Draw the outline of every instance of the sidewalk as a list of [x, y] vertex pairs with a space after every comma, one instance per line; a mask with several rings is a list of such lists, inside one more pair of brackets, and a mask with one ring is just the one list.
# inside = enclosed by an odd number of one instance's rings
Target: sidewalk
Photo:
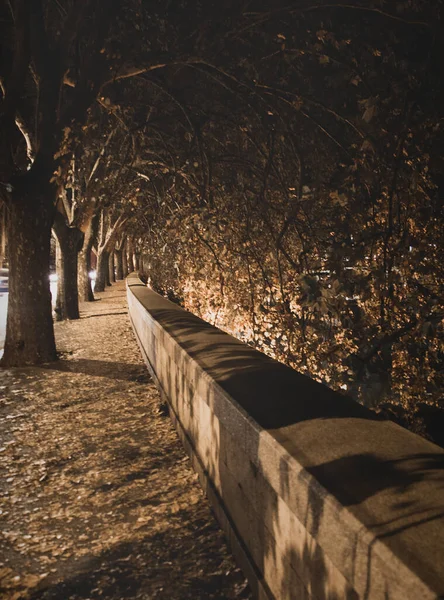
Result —
[[80, 321], [56, 323], [56, 335], [61, 361], [39, 368], [0, 370], [0, 519], [2, 534], [0, 541], [0, 597], [5, 600], [132, 599], [244, 599], [250, 597], [242, 574], [236, 567], [170, 422], [158, 409], [159, 398], [142, 361], [127, 314], [124, 282], [119, 282], [92, 303], [82, 305]]

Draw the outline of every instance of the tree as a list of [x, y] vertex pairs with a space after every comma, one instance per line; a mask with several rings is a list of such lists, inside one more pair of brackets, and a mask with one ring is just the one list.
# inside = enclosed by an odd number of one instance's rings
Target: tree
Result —
[[58, 277], [57, 295], [55, 311], [57, 315], [57, 320], [74, 319], [79, 319], [78, 290], [77, 284], [78, 272], [78, 254], [83, 244], [83, 236], [81, 231], [76, 227], [67, 224], [65, 218], [60, 212], [56, 211], [53, 226], [53, 230], [57, 239], [56, 260], [56, 266]]
[[[187, 307], [289, 364], [337, 388], [346, 389], [371, 406], [385, 398], [412, 404], [426, 394], [429, 401], [438, 399], [443, 380], [438, 366], [442, 358], [443, 313], [442, 265], [438, 257], [442, 250], [442, 182], [439, 168], [442, 145], [442, 82], [438, 67], [442, 41], [438, 33], [443, 3], [398, 3], [392, 13], [370, 3], [320, 5], [309, 2], [242, 14], [238, 22], [236, 42], [222, 50], [223, 62], [196, 61], [160, 82], [173, 99], [178, 100], [175, 131], [169, 130], [171, 146], [184, 149], [184, 113], [191, 121], [188, 162], [164, 157], [144, 172], [152, 179], [181, 179], [160, 196], [166, 205], [149, 213], [151, 221], [144, 237], [151, 256], [151, 277], [159, 289], [182, 296]], [[248, 46], [248, 58], [236, 45]]]
[[102, 209], [100, 216], [100, 220], [97, 241], [97, 263], [95, 289], [98, 292], [104, 292], [106, 284], [111, 285], [110, 276], [110, 256], [113, 254], [116, 241], [123, 228], [128, 218], [123, 214], [114, 215], [109, 211]]
[[[1, 74], [3, 95], [1, 109], [2, 146], [0, 150], [2, 195], [9, 209], [8, 236], [10, 247], [10, 278], [7, 328], [3, 364], [9, 366], [46, 362], [56, 358], [49, 287], [49, 245], [59, 182], [67, 167], [66, 155], [74, 140], [75, 128], [83, 123], [89, 107], [110, 75], [107, 59], [104, 51], [115, 4], [89, 0], [66, 5], [24, 0], [17, 0], [4, 16], [9, 28], [5, 37], [5, 61], [1, 66]], [[69, 87], [65, 85], [66, 73], [76, 76]]]
[[[90, 116], [81, 133], [81, 149], [74, 152], [66, 178], [65, 186], [60, 195], [57, 207], [58, 213], [64, 214], [64, 220], [59, 218], [54, 221], [54, 229], [58, 238], [62, 237], [64, 243], [59, 245], [62, 257], [61, 266], [65, 263], [73, 265], [69, 273], [60, 272], [58, 279], [64, 281], [63, 290], [64, 296], [58, 298], [57, 309], [58, 318], [79, 318], [78, 300], [94, 301], [89, 274], [91, 270], [91, 253], [96, 233], [95, 219], [104, 200], [101, 177], [104, 176], [104, 162], [110, 159], [105, 155], [116, 130], [112, 127], [108, 133], [103, 131], [108, 124], [104, 116], [90, 110]], [[66, 296], [72, 299], [71, 306], [66, 306], [64, 302]], [[99, 119], [100, 125], [96, 124]]]

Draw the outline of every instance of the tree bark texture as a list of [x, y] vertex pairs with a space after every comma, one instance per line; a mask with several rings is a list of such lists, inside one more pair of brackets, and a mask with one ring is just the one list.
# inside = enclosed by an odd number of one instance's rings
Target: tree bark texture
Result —
[[126, 243], [122, 250], [122, 262], [123, 274], [123, 278], [126, 278], [129, 272], [128, 270], [127, 253]]
[[135, 268], [134, 269], [133, 254], [131, 251], [128, 251], [127, 256], [127, 265], [128, 271], [129, 273], [134, 272]]
[[123, 253], [122, 249], [118, 250], [116, 248], [115, 253], [116, 277], [116, 280], [120, 280], [124, 279], [123, 268]]
[[127, 261], [128, 273], [131, 273], [135, 271], [134, 258], [134, 245], [132, 237], [128, 237], [127, 240], [126, 249]]
[[58, 284], [57, 289], [57, 296], [55, 312], [57, 316], [57, 320], [76, 319], [80, 318], [78, 300], [78, 251], [82, 241], [82, 234], [80, 230], [67, 225], [63, 216], [57, 212], [53, 227], [58, 242], [57, 263]]
[[107, 284], [107, 280], [109, 276], [109, 263], [108, 252], [104, 251], [98, 252], [97, 260], [96, 277], [95, 288], [95, 292], [104, 292]]
[[106, 261], [105, 270], [105, 285], [107, 286], [111, 286], [110, 274], [109, 265], [109, 253], [110, 252], [106, 251], [106, 256], [104, 260]]
[[94, 226], [93, 219], [91, 219], [85, 232], [83, 243], [83, 245], [79, 253], [78, 260], [78, 282], [79, 300], [82, 301], [90, 302], [94, 301], [94, 296], [90, 279], [89, 274], [91, 270], [91, 256], [94, 240]]
[[109, 255], [108, 264], [109, 269], [108, 270], [109, 276], [109, 280], [110, 284], [114, 283], [116, 280], [114, 268], [114, 252], [110, 251]]
[[6, 204], [0, 204], [0, 268], [6, 260], [7, 256], [6, 257], [7, 251], [7, 234], [6, 230], [7, 228], [7, 209]]
[[40, 189], [37, 181], [32, 182], [31, 178], [24, 176], [26, 183], [16, 184], [10, 206], [8, 225], [9, 263], [9, 281], [8, 314], [5, 345], [2, 365], [8, 367], [38, 364], [52, 361], [57, 359], [53, 325], [49, 278], [50, 244], [53, 215], [53, 207], [51, 190]]

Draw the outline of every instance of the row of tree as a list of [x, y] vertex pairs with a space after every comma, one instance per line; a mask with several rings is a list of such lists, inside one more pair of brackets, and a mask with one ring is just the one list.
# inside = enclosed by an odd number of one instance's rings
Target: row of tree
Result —
[[47, 278], [51, 227], [56, 231], [64, 267], [58, 311], [62, 318], [77, 317], [76, 267], [78, 262], [82, 297], [89, 297], [87, 261], [93, 244], [99, 256], [97, 288], [102, 290], [112, 255], [119, 259], [128, 232], [144, 255], [144, 268], [157, 288], [182, 301], [185, 306], [289, 364], [372, 405], [386, 396], [403, 402], [438, 401], [442, 387], [443, 333], [442, 254], [443, 244], [443, 168], [442, 1], [402, 0], [388, 10], [384, 2], [316, 3], [311, 0], [238, 2], [130, 1], [123, 2], [18, 0], [6, 6], [1, 20], [8, 25], [2, 69], [2, 102], [1, 193], [9, 214], [11, 290], [4, 364], [13, 365], [53, 360], [55, 352]]
[[[107, 88], [137, 72], [155, 68], [158, 64], [147, 59], [147, 43], [141, 45], [140, 57], [144, 67], [133, 66], [131, 52], [124, 56], [121, 49], [127, 47], [134, 52], [135, 46], [129, 42], [140, 8], [140, 2], [119, 3], [96, 0], [65, 1], [17, 0], [2, 2], [0, 17], [2, 28], [2, 59], [0, 67], [1, 98], [0, 127], [0, 197], [7, 210], [9, 261], [9, 296], [7, 329], [3, 365], [8, 366], [40, 363], [56, 359], [49, 285], [49, 269], [51, 230], [55, 231], [60, 246], [60, 266], [65, 270], [59, 285], [58, 313], [64, 318], [78, 317], [76, 285], [77, 252], [83, 239], [81, 254], [81, 285], [88, 286], [87, 263], [93, 241], [94, 215], [101, 214], [98, 254], [100, 262], [106, 259], [127, 216], [117, 214], [122, 196], [128, 199], [128, 194], [106, 199], [97, 190], [103, 161], [112, 132], [103, 140], [97, 135], [97, 143], [101, 146], [98, 154], [94, 154], [93, 131], [101, 129], [101, 116], [94, 112], [96, 103], [109, 115], [114, 111], [106, 95]], [[82, 148], [86, 137], [92, 137], [88, 149]], [[104, 285], [99, 276], [98, 289]], [[125, 185], [120, 176], [118, 185]], [[85, 288], [83, 294], [89, 295], [90, 291]]]
[[[443, 335], [444, 298], [443, 289], [443, 85], [439, 63], [443, 44], [434, 26], [440, 23], [442, 4], [398, 4], [396, 14], [387, 15], [378, 3], [368, 5], [313, 7], [310, 16], [300, 8], [275, 20], [261, 16], [263, 29], [251, 29], [248, 61], [247, 74], [200, 65], [186, 75], [188, 86], [179, 81], [182, 106], [198, 115], [198, 142], [190, 151], [185, 176], [165, 157], [163, 180], [171, 200], [152, 214], [150, 228], [145, 233], [147, 255], [151, 256], [149, 272], [154, 286], [198, 314], [282, 361], [374, 407], [387, 400], [400, 403], [411, 412], [421, 403], [442, 404], [444, 350]], [[256, 34], [265, 37], [269, 45], [255, 41]]]

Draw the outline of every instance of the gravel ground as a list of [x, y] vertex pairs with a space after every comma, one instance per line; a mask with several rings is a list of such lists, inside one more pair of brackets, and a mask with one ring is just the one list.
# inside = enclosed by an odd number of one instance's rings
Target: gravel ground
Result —
[[0, 370], [0, 516], [2, 533], [0, 541], [0, 597], [5, 600], [84, 599], [246, 599], [251, 597], [244, 578], [234, 562], [169, 419], [159, 409], [159, 396], [142, 362], [127, 314], [124, 284], [120, 282], [98, 297], [98, 302], [81, 305], [81, 320], [55, 324], [60, 360], [40, 368]]

